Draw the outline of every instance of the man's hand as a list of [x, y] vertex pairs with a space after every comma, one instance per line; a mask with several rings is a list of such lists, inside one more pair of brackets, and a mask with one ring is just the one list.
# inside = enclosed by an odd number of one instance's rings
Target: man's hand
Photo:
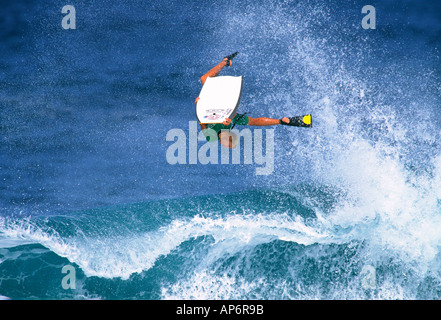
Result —
[[224, 122], [223, 120], [223, 125], [227, 125], [226, 126], [230, 125], [232, 120], [228, 118], [225, 118]]

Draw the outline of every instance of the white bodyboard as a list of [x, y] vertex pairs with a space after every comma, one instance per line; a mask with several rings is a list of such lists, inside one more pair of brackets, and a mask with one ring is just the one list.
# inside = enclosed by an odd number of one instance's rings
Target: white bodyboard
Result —
[[196, 106], [196, 114], [199, 122], [203, 124], [222, 123], [227, 118], [231, 119], [236, 115], [240, 100], [242, 89], [242, 76], [235, 77], [233, 76], [219, 76], [217, 77], [208, 77], [205, 82], [200, 93]]

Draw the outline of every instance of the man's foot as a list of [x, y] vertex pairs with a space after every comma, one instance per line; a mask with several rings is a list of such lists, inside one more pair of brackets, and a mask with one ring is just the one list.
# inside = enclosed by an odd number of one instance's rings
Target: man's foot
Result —
[[283, 123], [288, 124], [290, 123], [290, 119], [286, 117], [283, 117], [281, 120], [281, 122], [285, 122]]
[[232, 61], [231, 60], [237, 56], [238, 52], [234, 52], [234, 53], [227, 56], [222, 60], [226, 61], [226, 66], [228, 67], [232, 65]]
[[225, 67], [230, 67], [232, 65], [232, 61], [227, 58], [224, 58], [223, 61], [225, 61]]

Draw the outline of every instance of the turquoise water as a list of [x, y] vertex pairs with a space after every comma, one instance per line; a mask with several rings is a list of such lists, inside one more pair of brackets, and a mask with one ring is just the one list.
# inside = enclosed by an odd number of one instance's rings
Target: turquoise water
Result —
[[[363, 1], [226, 1], [202, 3], [189, 1], [109, 2], [76, 2], [77, 30], [61, 29], [61, 8], [66, 4], [55, 0], [37, 4], [28, 1], [2, 2], [0, 41], [7, 51], [0, 58], [0, 295], [13, 299], [441, 299], [441, 174], [440, 133], [441, 77], [440, 68], [441, 20], [439, 4], [430, 1], [372, 2], [377, 11], [376, 30], [364, 30], [361, 26]], [[255, 175], [258, 164], [170, 165], [166, 160], [168, 130], [175, 128], [188, 132], [189, 121], [195, 121], [193, 102], [200, 90], [199, 77], [225, 56], [239, 50], [232, 68], [222, 71], [227, 75], [244, 75], [244, 89], [239, 110], [251, 116], [281, 117], [312, 113], [314, 124], [312, 129], [275, 127], [274, 173], [266, 176]]]
[[[439, 299], [439, 280], [436, 267], [439, 262], [437, 231], [440, 221], [436, 213], [422, 213], [417, 207], [377, 212], [368, 210], [360, 205], [349, 207], [346, 196], [340, 189], [304, 185], [273, 190], [248, 191], [229, 195], [204, 196], [185, 199], [165, 200], [77, 212], [66, 215], [22, 219], [10, 218], [2, 220], [3, 235], [0, 245], [2, 291], [14, 299], [57, 299], [61, 298], [86, 299], [388, 299]], [[75, 268], [75, 289], [63, 289], [62, 282], [65, 275], [60, 272], [66, 264]], [[365, 267], [373, 267], [376, 273], [373, 282], [367, 285]], [[427, 221], [421, 221], [420, 213]], [[362, 210], [364, 214], [354, 215]], [[390, 202], [385, 196], [384, 203]]]

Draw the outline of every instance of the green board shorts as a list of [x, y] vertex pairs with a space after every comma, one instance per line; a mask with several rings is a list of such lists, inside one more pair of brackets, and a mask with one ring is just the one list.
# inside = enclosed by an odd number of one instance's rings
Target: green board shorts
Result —
[[219, 134], [221, 130], [229, 130], [232, 126], [237, 125], [248, 125], [249, 119], [249, 117], [244, 114], [240, 114], [238, 113], [232, 120], [230, 124], [229, 125], [219, 124], [206, 124], [207, 128], [203, 130], [202, 131], [206, 137], [207, 141], [212, 142], [216, 142], [219, 138]]

